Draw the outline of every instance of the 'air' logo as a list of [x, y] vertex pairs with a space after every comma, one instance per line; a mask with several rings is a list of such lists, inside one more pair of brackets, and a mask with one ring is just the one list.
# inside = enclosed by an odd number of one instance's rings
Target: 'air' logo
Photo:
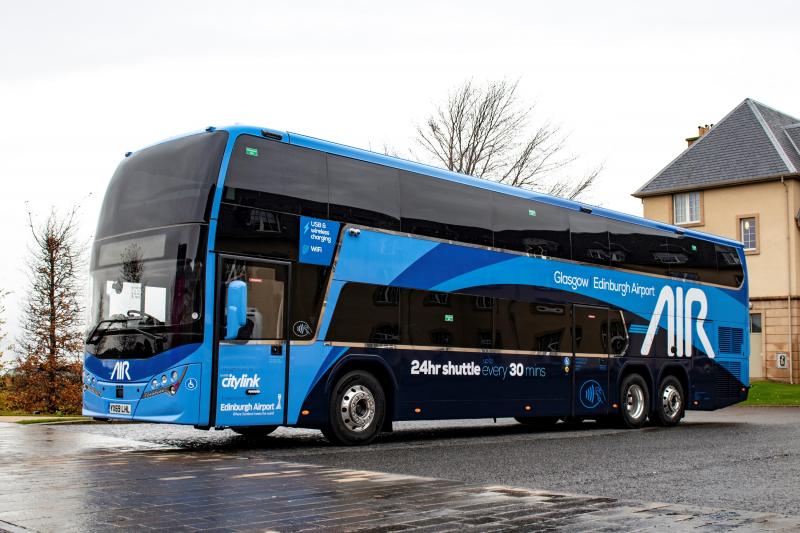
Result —
[[641, 350], [641, 355], [649, 355], [660, 322], [666, 306], [667, 320], [667, 340], [668, 356], [687, 357], [692, 357], [693, 335], [692, 319], [694, 303], [699, 306], [694, 321], [697, 338], [709, 358], [715, 358], [715, 353], [704, 328], [704, 324], [708, 310], [708, 303], [705, 293], [697, 288], [691, 288], [687, 290], [685, 296], [683, 287], [678, 287], [673, 290], [671, 286], [664, 286], [660, 292]]
[[126, 380], [130, 381], [131, 379], [129, 372], [130, 363], [127, 361], [119, 361], [115, 363], [115, 364], [111, 374], [111, 380]]

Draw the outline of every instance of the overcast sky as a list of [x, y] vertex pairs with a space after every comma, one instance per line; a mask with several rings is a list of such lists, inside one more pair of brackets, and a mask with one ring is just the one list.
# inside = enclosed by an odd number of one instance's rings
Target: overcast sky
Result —
[[166, 137], [212, 125], [251, 124], [302, 133], [365, 148], [381, 149], [385, 142], [401, 150], [409, 146], [415, 127], [452, 88], [465, 80], [520, 79], [520, 97], [537, 105], [538, 118], [551, 120], [569, 134], [569, 150], [580, 157], [576, 171], [604, 162], [605, 171], [589, 202], [640, 215], [641, 203], [629, 195], [685, 149], [684, 138], [695, 134], [698, 125], [717, 121], [747, 96], [795, 116], [800, 115], [800, 71], [797, 67], [800, 4], [791, 1], [553, 2], [436, 2], [301, 2], [69, 2], [32, 0], [0, 3], [0, 176], [4, 190], [0, 198], [1, 243], [0, 287], [14, 292], [6, 302], [11, 337], [16, 335], [18, 309], [25, 290], [26, 201], [36, 215], [45, 215], [51, 205], [64, 209], [80, 203], [82, 238], [90, 239], [107, 182], [123, 154]]

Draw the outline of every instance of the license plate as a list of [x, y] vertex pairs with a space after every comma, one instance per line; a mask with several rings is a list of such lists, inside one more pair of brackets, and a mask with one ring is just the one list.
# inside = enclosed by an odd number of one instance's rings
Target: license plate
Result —
[[116, 414], [131, 415], [131, 404], [109, 403], [109, 414]]

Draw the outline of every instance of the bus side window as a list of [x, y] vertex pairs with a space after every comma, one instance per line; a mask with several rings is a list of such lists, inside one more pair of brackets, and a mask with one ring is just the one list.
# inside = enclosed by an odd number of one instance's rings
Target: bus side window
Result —
[[406, 289], [401, 289], [401, 320], [403, 335], [402, 344], [421, 346], [438, 346], [456, 348], [469, 348], [492, 349], [492, 325], [494, 305], [494, 299], [489, 297], [463, 294], [445, 293]]
[[734, 287], [740, 286], [743, 282], [744, 276], [742, 265], [736, 249], [732, 247], [723, 245], [713, 245], [715, 250], [717, 269], [717, 276], [715, 282], [721, 284]]
[[222, 202], [220, 209], [215, 247], [216, 251], [254, 255], [287, 260], [298, 260], [299, 216]]
[[498, 299], [496, 303], [495, 327], [496, 349], [549, 352], [570, 351], [570, 317], [563, 305], [545, 303]]
[[401, 170], [400, 179], [401, 228], [403, 232], [443, 239], [492, 247], [493, 241], [491, 215], [491, 192], [482, 189]]
[[569, 217], [565, 209], [529, 200], [496, 193], [492, 193], [493, 203], [493, 226], [495, 247], [503, 249], [523, 252], [534, 255], [568, 259], [571, 257], [569, 227]]
[[611, 254], [606, 219], [582, 213], [570, 213], [570, 228], [572, 248], [572, 260], [604, 265], [611, 265]]
[[330, 268], [321, 266], [301, 263], [294, 263], [292, 273], [292, 282], [293, 288], [291, 294], [292, 302], [289, 334], [293, 340], [312, 340], [317, 329], [320, 312], [328, 275]]
[[399, 186], [399, 170], [392, 168], [339, 156], [327, 154], [327, 168], [330, 192], [330, 219], [343, 222], [399, 231], [400, 227]]
[[673, 236], [668, 239], [668, 253], [667, 276], [693, 281], [700, 281], [710, 283], [719, 283], [717, 271], [717, 259], [715, 253], [715, 244], [686, 236]]
[[399, 321], [400, 315], [399, 300], [392, 297], [392, 287], [381, 286], [358, 283], [348, 283], [343, 288], [338, 299], [326, 340], [334, 342], [344, 342], [356, 344], [397, 344], [400, 339], [400, 326]]
[[671, 235], [667, 232], [624, 222], [609, 222], [610, 256], [612, 266], [652, 274], [666, 275], [667, 269], [664, 259], [668, 253], [667, 238]]
[[[227, 294], [226, 287], [233, 281], [243, 281], [247, 286], [247, 301], [246, 324], [240, 328], [236, 340], [282, 340], [284, 336], [284, 309], [286, 282], [284, 271], [268, 266], [236, 260], [224, 262], [222, 294]], [[219, 313], [222, 319], [221, 330], [225, 332], [225, 313]], [[223, 303], [227, 310], [227, 302]]]
[[575, 346], [574, 350], [576, 354], [600, 354], [607, 355], [609, 349], [608, 344], [607, 315], [608, 311], [606, 309], [577, 307], [574, 308], [575, 318], [575, 334], [574, 342]]
[[294, 214], [328, 218], [328, 184], [325, 153], [249, 135], [241, 135], [235, 142], [226, 177], [224, 195], [225, 201]]
[[529, 304], [538, 328], [534, 330], [535, 336], [533, 350], [544, 352], [571, 352], [571, 318], [567, 306], [542, 302], [534, 302]]
[[609, 355], [622, 356], [627, 352], [629, 342], [628, 335], [621, 310], [609, 310], [608, 315], [609, 317], [608, 330], [609, 344]]

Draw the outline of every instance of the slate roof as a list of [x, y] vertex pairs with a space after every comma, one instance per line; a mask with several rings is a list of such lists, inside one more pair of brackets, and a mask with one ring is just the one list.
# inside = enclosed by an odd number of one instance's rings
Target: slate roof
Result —
[[634, 197], [645, 197], [677, 191], [706, 188], [757, 180], [800, 172], [800, 120], [751, 99], [747, 98], [649, 181], [634, 193]]

